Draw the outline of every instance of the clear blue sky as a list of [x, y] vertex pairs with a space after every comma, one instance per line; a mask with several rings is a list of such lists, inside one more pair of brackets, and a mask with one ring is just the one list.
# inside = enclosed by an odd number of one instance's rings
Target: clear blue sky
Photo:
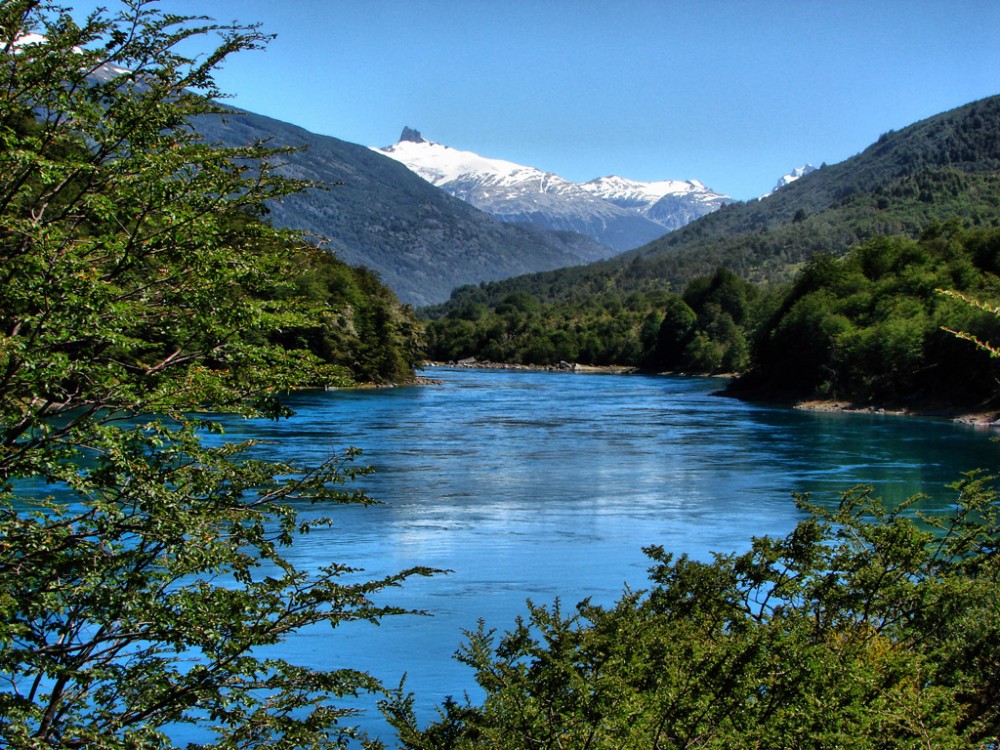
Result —
[[[358, 144], [383, 146], [395, 142], [404, 124], [419, 129], [428, 140], [542, 168], [576, 181], [612, 174], [637, 179], [698, 179], [718, 191], [746, 200], [769, 190], [780, 175], [805, 163], [836, 163], [862, 150], [883, 132], [1000, 91], [1000, 0], [161, 0], [164, 10], [209, 15], [220, 21], [259, 22], [278, 37], [264, 53], [244, 53], [229, 60], [217, 78], [233, 104]], [[98, 4], [79, 0], [80, 10]]]

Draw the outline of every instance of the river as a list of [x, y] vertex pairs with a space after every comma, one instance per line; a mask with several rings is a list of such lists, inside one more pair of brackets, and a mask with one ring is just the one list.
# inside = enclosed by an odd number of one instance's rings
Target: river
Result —
[[[753, 535], [783, 535], [801, 518], [790, 495], [808, 491], [816, 502], [835, 503], [842, 490], [869, 483], [889, 502], [925, 491], [931, 505], [951, 502], [945, 486], [970, 469], [997, 466], [999, 447], [984, 430], [937, 420], [872, 414], [815, 413], [749, 403], [714, 395], [721, 382], [705, 378], [435, 369], [428, 373], [442, 384], [379, 390], [297, 393], [288, 400], [297, 416], [278, 422], [229, 422], [228, 437], [263, 439], [262, 454], [316, 463], [352, 445], [377, 472], [358, 483], [381, 505], [306, 510], [335, 518], [333, 528], [317, 530], [298, 541], [288, 557], [307, 570], [333, 561], [363, 567], [371, 577], [420, 564], [449, 570], [450, 574], [414, 580], [385, 594], [384, 602], [427, 611], [429, 616], [393, 617], [377, 628], [367, 624], [304, 632], [283, 646], [283, 657], [317, 667], [351, 667], [367, 670], [393, 687], [404, 673], [425, 719], [446, 696], [478, 695], [470, 671], [450, 657], [480, 617], [491, 627], [506, 629], [525, 608], [525, 601], [575, 603], [585, 597], [608, 604], [627, 586], [643, 588], [647, 563], [641, 548], [651, 543], [704, 560], [713, 551], [728, 552], [746, 549]], [[370, 710], [360, 723], [377, 734], [386, 730]]]

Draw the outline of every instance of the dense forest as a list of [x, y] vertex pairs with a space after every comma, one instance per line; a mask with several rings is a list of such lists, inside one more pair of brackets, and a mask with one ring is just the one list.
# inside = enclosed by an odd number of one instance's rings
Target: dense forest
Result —
[[403, 384], [413, 382], [416, 368], [422, 356], [421, 328], [410, 306], [402, 305], [376, 274], [364, 267], [347, 265], [332, 254], [303, 243], [296, 243], [285, 256], [295, 263], [294, 272], [286, 277], [286, 283], [275, 296], [284, 303], [293, 303], [299, 318], [269, 335], [267, 340], [289, 350], [306, 350], [326, 363], [344, 368], [352, 383], [373, 384]]
[[810, 262], [781, 300], [778, 308], [754, 330], [750, 371], [733, 386], [739, 392], [752, 392], [757, 388], [770, 395], [815, 396], [864, 403], [918, 406], [949, 404], [996, 409], [1000, 371], [992, 360], [952, 333], [959, 329], [987, 342], [1000, 340], [997, 318], [943, 292], [955, 290], [976, 299], [1000, 299], [1000, 231], [959, 230], [955, 224], [929, 226], [919, 240], [897, 237], [876, 238], [857, 247], [841, 260], [820, 256]]
[[994, 316], [941, 293], [946, 289], [987, 301], [1000, 299], [1000, 230], [962, 229], [957, 222], [929, 225], [917, 240], [900, 235], [871, 238], [840, 259], [823, 253], [810, 260], [791, 284], [762, 286], [747, 282], [724, 268], [689, 282], [680, 295], [667, 292], [597, 297], [586, 303], [543, 303], [525, 292], [512, 292], [491, 310], [471, 287], [455, 295], [447, 317], [428, 323], [428, 351], [432, 357], [449, 362], [469, 358], [549, 366], [560, 361], [628, 365], [658, 372], [745, 373], [729, 390], [769, 398], [823, 398], [886, 406], [929, 406], [996, 407], [997, 364], [944, 329], [964, 330], [982, 340], [1000, 340], [1000, 329]]
[[[763, 199], [731, 204], [645, 246], [606, 261], [478, 285], [482, 301], [491, 307], [513, 292], [526, 292], [540, 300], [577, 304], [592, 296], [614, 295], [623, 298], [632, 292], [681, 291], [692, 278], [708, 275], [721, 265], [744, 279], [767, 284], [786, 282], [816, 253], [843, 255], [853, 246], [875, 236], [900, 234], [916, 238], [929, 224], [957, 219], [966, 227], [1000, 227], [1000, 95], [972, 103], [883, 136], [859, 154], [835, 165], [825, 165]], [[463, 301], [471, 290], [465, 286], [455, 291], [452, 302], [426, 309], [427, 317], [438, 318]]]
[[[884, 405], [951, 404], [964, 407], [987, 405], [995, 392], [993, 366], [971, 356], [971, 348], [940, 329], [971, 327], [989, 337], [996, 323], [936, 290], [960, 291], [990, 302], [998, 299], [997, 270], [994, 257], [1000, 213], [1000, 96], [950, 111], [882, 137], [865, 151], [839, 164], [818, 169], [762, 200], [728, 205], [647, 246], [601, 263], [456, 289], [447, 303], [420, 311], [427, 320], [428, 357], [444, 362], [468, 358], [539, 365], [569, 362], [628, 365], [655, 371], [746, 374], [733, 391], [776, 398], [825, 398]], [[946, 388], [950, 363], [957, 364], [969, 387]]]

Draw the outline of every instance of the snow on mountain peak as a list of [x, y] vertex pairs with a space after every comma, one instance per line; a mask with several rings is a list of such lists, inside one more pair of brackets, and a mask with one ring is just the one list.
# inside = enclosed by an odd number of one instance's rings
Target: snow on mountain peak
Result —
[[710, 192], [702, 183], [696, 180], [670, 180], [643, 182], [614, 175], [595, 179], [580, 185], [587, 191], [609, 200], [651, 204], [668, 195], [679, 195]]
[[424, 139], [419, 132], [408, 127], [403, 129], [403, 136], [399, 142], [387, 147], [374, 149], [402, 163], [419, 175], [436, 186], [441, 186], [465, 175], [484, 175], [494, 178], [509, 178], [518, 173], [523, 177], [535, 173], [542, 175], [540, 170], [503, 160], [484, 157], [472, 152], [452, 148]]
[[[105, 82], [131, 72], [130, 70], [113, 64], [108, 61], [88, 72], [91, 77], [101, 82]], [[24, 49], [47, 44], [49, 38], [37, 33], [30, 32], [22, 35], [13, 41], [13, 52], [18, 53]], [[83, 54], [83, 49], [75, 45], [71, 50], [77, 54]]]
[[761, 198], [767, 197], [776, 191], [788, 185], [809, 173], [816, 171], [816, 167], [809, 163], [804, 165], [793, 170], [779, 179], [771, 192], [764, 194]]
[[576, 183], [536, 168], [449, 147], [424, 139], [419, 131], [405, 127], [398, 143], [375, 151], [400, 162], [432, 184], [504, 221], [527, 223], [550, 229], [577, 231], [619, 251], [642, 245], [730, 201], [729, 197], [715, 193], [696, 180], [672, 180], [642, 182], [615, 176], [604, 177], [584, 183]]
[[18, 48], [31, 45], [44, 44], [47, 40], [45, 36], [35, 33], [26, 33], [14, 40], [13, 45], [14, 48]]

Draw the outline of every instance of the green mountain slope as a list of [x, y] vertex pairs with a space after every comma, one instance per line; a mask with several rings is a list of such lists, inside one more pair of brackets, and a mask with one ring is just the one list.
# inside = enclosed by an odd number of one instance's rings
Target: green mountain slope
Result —
[[266, 140], [271, 146], [303, 149], [283, 157], [280, 173], [289, 177], [314, 181], [330, 186], [290, 197], [271, 205], [270, 220], [277, 226], [304, 230], [329, 240], [328, 247], [347, 263], [368, 266], [404, 301], [418, 306], [443, 301], [456, 286], [593, 261], [608, 255], [610, 250], [576, 233], [555, 233], [503, 223], [431, 185], [397, 162], [359, 145], [316, 134], [281, 121], [251, 113], [234, 110], [229, 116], [201, 116], [194, 125], [209, 141], [234, 146]]
[[916, 236], [927, 223], [958, 218], [968, 226], [1000, 226], [1000, 97], [990, 97], [922, 121], [899, 131], [887, 133], [863, 152], [836, 165], [823, 167], [763, 199], [727, 206], [641, 248], [598, 263], [527, 276], [482, 286], [484, 302], [495, 304], [512, 292], [526, 292], [544, 300], [571, 302], [606, 293], [616, 294], [665, 288], [679, 290], [692, 279], [723, 265], [748, 280], [770, 282], [789, 280], [803, 263], [820, 251], [840, 255], [856, 243], [877, 235], [899, 233]]

